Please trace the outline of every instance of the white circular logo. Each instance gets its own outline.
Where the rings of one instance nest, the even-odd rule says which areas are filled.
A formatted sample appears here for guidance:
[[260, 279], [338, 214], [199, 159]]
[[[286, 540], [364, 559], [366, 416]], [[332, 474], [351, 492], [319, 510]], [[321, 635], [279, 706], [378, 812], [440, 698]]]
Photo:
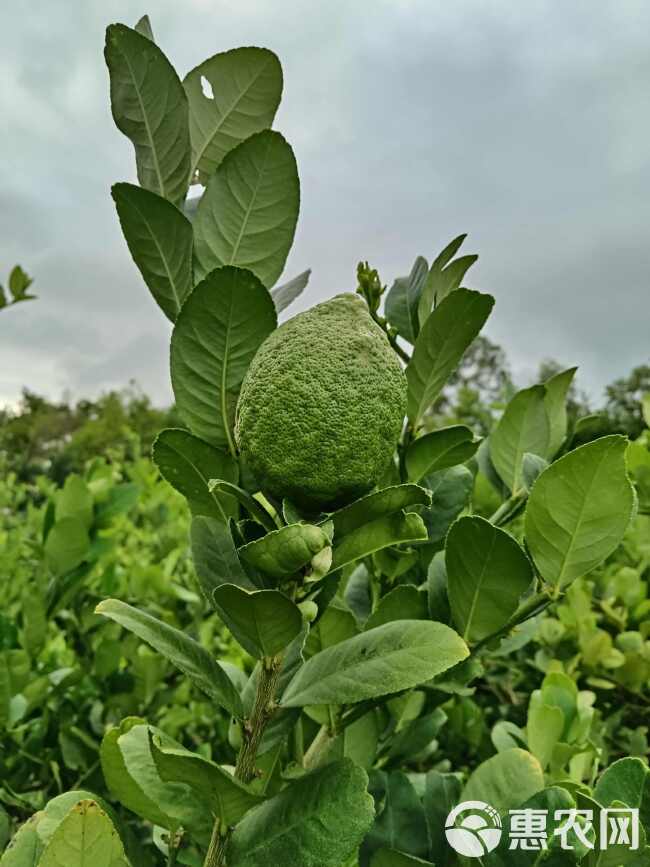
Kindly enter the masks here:
[[481, 857], [494, 850], [499, 844], [502, 833], [502, 824], [499, 814], [496, 809], [484, 802], [478, 801], [466, 801], [455, 807], [448, 815], [445, 826], [445, 831], [448, 842], [457, 853], [470, 858]]

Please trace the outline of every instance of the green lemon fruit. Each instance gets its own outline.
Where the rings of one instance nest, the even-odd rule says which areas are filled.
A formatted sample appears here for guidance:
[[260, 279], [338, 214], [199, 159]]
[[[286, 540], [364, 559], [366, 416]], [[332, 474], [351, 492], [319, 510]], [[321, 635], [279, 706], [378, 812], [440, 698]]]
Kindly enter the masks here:
[[308, 511], [331, 511], [352, 501], [371, 490], [386, 469], [401, 431], [406, 405], [406, 379], [400, 363], [381, 328], [373, 320], [364, 301], [355, 294], [342, 294], [290, 319], [270, 335], [257, 352], [243, 382], [237, 407], [235, 434], [238, 446], [262, 489], [278, 499], [287, 498]]

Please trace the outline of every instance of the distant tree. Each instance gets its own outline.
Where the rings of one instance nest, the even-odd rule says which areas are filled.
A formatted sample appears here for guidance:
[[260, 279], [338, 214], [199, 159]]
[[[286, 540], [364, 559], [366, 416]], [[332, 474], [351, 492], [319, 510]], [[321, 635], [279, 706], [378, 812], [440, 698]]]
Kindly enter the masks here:
[[644, 364], [634, 368], [628, 376], [617, 379], [605, 388], [606, 400], [604, 410], [610, 421], [613, 430], [627, 434], [630, 438], [634, 439], [638, 437], [646, 427], [643, 416], [642, 403], [644, 395], [650, 392], [650, 365]]
[[80, 400], [76, 404], [69, 400], [53, 402], [26, 389], [17, 408], [0, 410], [0, 451], [5, 452], [9, 469], [15, 471], [21, 479], [28, 480], [40, 472], [44, 472], [60, 483], [69, 472], [82, 470], [87, 461], [100, 455], [110, 459], [113, 454], [132, 456], [137, 452], [149, 451], [160, 426], [181, 426], [174, 409], [159, 409], [152, 406], [150, 399], [132, 384], [128, 389], [106, 393], [96, 400]]
[[452, 376], [433, 409], [431, 416], [431, 427], [454, 424], [466, 424], [478, 435], [487, 435], [505, 402], [514, 390], [506, 354], [502, 347], [483, 336], [479, 336], [471, 345], [465, 354], [457, 371]]

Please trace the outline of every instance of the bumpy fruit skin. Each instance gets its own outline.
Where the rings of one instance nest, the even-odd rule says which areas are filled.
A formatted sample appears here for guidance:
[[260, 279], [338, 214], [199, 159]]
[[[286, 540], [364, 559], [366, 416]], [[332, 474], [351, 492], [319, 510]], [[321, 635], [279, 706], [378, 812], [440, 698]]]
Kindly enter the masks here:
[[406, 407], [406, 379], [399, 361], [379, 326], [372, 320], [366, 304], [359, 296], [347, 293], [334, 298], [292, 318], [274, 331], [260, 347], [243, 381], [237, 408], [235, 435], [238, 446], [263, 489], [277, 498], [287, 498], [309, 512], [331, 511], [355, 500], [372, 489], [386, 468], [400, 434]]

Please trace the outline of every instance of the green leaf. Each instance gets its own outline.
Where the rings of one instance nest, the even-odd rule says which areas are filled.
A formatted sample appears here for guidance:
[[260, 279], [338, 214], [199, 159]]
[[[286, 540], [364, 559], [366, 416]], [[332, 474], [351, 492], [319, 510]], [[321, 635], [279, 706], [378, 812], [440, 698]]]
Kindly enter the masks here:
[[528, 714], [526, 732], [529, 751], [539, 760], [542, 769], [546, 769], [552, 757], [555, 746], [561, 739], [565, 724], [565, 719], [561, 708], [553, 705], [541, 703], [535, 704], [531, 703]]
[[529, 551], [542, 578], [553, 587], [562, 588], [593, 569], [618, 547], [632, 516], [635, 500], [633, 488], [627, 476], [625, 463], [626, 439], [620, 436], [608, 436], [589, 443], [567, 454], [552, 464], [539, 477], [532, 488], [525, 515], [525, 536]]
[[189, 786], [198, 796], [201, 802], [209, 807], [211, 813], [223, 823], [223, 827], [234, 825], [254, 806], [262, 800], [247, 787], [213, 762], [197, 754], [180, 747], [174, 748], [166, 746], [149, 730], [149, 743], [154, 762], [162, 780], [169, 783], [183, 783]]
[[307, 269], [288, 282], [276, 286], [271, 290], [271, 294], [278, 314], [288, 307], [302, 292], [308, 284], [311, 273], [311, 269]]
[[191, 178], [198, 172], [201, 179], [206, 179], [218, 168], [226, 154], [251, 135], [271, 127], [281, 98], [283, 83], [282, 68], [276, 55], [268, 49], [253, 47], [243, 47], [214, 55], [189, 72], [183, 82], [190, 108], [190, 136], [192, 148]]
[[208, 488], [210, 492], [215, 491], [231, 495], [237, 499], [242, 507], [248, 512], [251, 518], [269, 531], [274, 531], [278, 528], [273, 518], [260, 501], [245, 490], [239, 486], [227, 481], [220, 479], [209, 479]]
[[380, 599], [378, 605], [368, 619], [365, 625], [365, 630], [369, 630], [395, 620], [419, 620], [428, 619], [428, 609], [426, 593], [417, 589], [414, 585], [398, 585]]
[[84, 480], [79, 475], [69, 475], [66, 479], [62, 491], [56, 496], [55, 517], [57, 521], [67, 518], [74, 518], [81, 522], [89, 530], [93, 522], [94, 502], [92, 494]]
[[232, 584], [223, 584], [213, 592], [213, 598], [215, 606], [221, 618], [238, 642], [255, 658], [272, 657], [283, 651], [302, 629], [302, 615], [297, 606], [284, 594], [275, 590], [264, 590], [249, 592]]
[[535, 757], [526, 751], [518, 748], [514, 748], [497, 754], [481, 764], [471, 775], [462, 793], [461, 801], [475, 800], [486, 802], [502, 813], [518, 806], [544, 788], [544, 778], [541, 766]]
[[148, 821], [172, 831], [182, 826], [199, 835], [207, 833], [211, 825], [209, 807], [198, 801], [194, 793], [186, 784], [162, 782], [151, 751], [150, 740], [151, 733], [160, 738], [165, 748], [180, 748], [179, 744], [155, 728], [134, 717], [128, 717], [121, 722], [119, 727], [110, 728], [104, 736], [100, 749], [101, 768], [108, 788], [115, 799], [132, 812]]
[[367, 556], [383, 548], [402, 543], [426, 540], [427, 536], [426, 528], [420, 516], [414, 513], [399, 512], [376, 519], [363, 525], [344, 536], [334, 547], [331, 571], [335, 571], [347, 564]]
[[557, 454], [567, 435], [567, 410], [566, 401], [568, 392], [576, 372], [577, 368], [573, 367], [558, 373], [544, 383], [546, 390], [545, 403], [549, 424], [549, 439], [547, 451], [542, 457], [551, 459]]
[[529, 493], [538, 477], [549, 465], [548, 461], [537, 455], [526, 452], [523, 456], [521, 473], [522, 483], [527, 492]]
[[28, 294], [28, 289], [33, 283], [33, 279], [24, 271], [20, 265], [16, 265], [12, 269], [9, 275], [8, 282], [8, 287], [14, 303], [35, 297]]
[[408, 384], [408, 416], [415, 430], [420, 426], [423, 415], [439, 396], [449, 376], [454, 372], [466, 350], [481, 330], [491, 311], [494, 301], [491, 296], [464, 289], [458, 289], [443, 301], [429, 317], [422, 328], [416, 342], [413, 355], [406, 369]]
[[428, 274], [428, 265], [426, 259], [418, 255], [408, 277], [397, 277], [386, 296], [385, 315], [389, 322], [403, 338], [414, 344], [419, 331], [418, 312], [418, 307], [420, 296]]
[[368, 863], [368, 859], [375, 851], [389, 847], [400, 850], [412, 856], [423, 856], [427, 854], [428, 846], [427, 830], [423, 808], [412, 784], [405, 773], [397, 771], [388, 773], [375, 770], [370, 774], [370, 791], [375, 799], [377, 815], [374, 824], [363, 845], [361, 863]]
[[459, 518], [452, 526], [448, 534], [445, 551], [449, 600], [454, 624], [466, 641], [480, 641], [495, 633], [507, 623], [517, 610], [522, 594], [531, 586], [534, 576], [531, 564], [523, 550], [510, 534], [478, 516]]
[[45, 557], [48, 566], [55, 575], [61, 575], [74, 569], [84, 561], [90, 551], [90, 541], [86, 527], [79, 519], [71, 517], [65, 517], [55, 523], [48, 534], [45, 544]]
[[461, 802], [461, 795], [462, 785], [458, 775], [447, 773], [441, 773], [437, 771], [429, 771], [426, 776], [423, 804], [429, 839], [429, 855], [436, 859], [436, 867], [449, 867], [454, 861], [454, 854], [446, 839], [445, 832], [446, 817], [453, 808]]
[[369, 494], [361, 498], [331, 514], [330, 518], [334, 526], [334, 538], [338, 539], [362, 527], [370, 521], [399, 512], [409, 506], [430, 505], [431, 497], [428, 491], [414, 484], [398, 484]]
[[155, 40], [149, 16], [145, 13], [137, 22], [134, 29], [139, 33], [154, 42]]
[[39, 867], [96, 867], [129, 867], [122, 843], [116, 830], [109, 818], [93, 800], [83, 800], [74, 806], [53, 835], [39, 862]]
[[600, 804], [605, 807], [612, 805], [615, 801], [619, 801], [632, 808], [639, 809], [639, 817], [642, 825], [648, 830], [650, 823], [650, 772], [645, 761], [635, 757], [625, 757], [615, 762], [605, 769], [598, 781], [594, 790], [593, 797]]
[[291, 147], [279, 133], [266, 130], [250, 137], [227, 154], [211, 178], [199, 203], [194, 223], [196, 277], [201, 279], [212, 270], [225, 264], [250, 269], [268, 289], [274, 285], [282, 272], [292, 243], [298, 216], [300, 192], [296, 163]]
[[193, 562], [200, 588], [208, 602], [213, 606], [213, 591], [224, 583], [232, 583], [247, 589], [255, 589], [255, 585], [250, 580], [241, 566], [229, 528], [219, 521], [204, 517], [196, 517], [192, 520], [190, 533]]
[[471, 497], [474, 484], [474, 478], [471, 471], [466, 466], [458, 465], [433, 474], [423, 479], [423, 485], [431, 491], [432, 497], [431, 506], [422, 510], [422, 518], [427, 529], [429, 542], [437, 544], [442, 542], [453, 522], [468, 504]]
[[213, 272], [196, 287], [184, 305], [175, 325], [171, 340], [171, 378], [178, 409], [194, 434], [212, 445], [228, 449], [234, 457], [236, 453], [233, 437], [235, 408], [242, 381], [250, 363], [258, 348], [277, 325], [275, 309], [269, 293], [251, 272], [228, 266]]
[[188, 500], [193, 514], [211, 517], [226, 523], [230, 517], [238, 517], [238, 504], [234, 498], [226, 494], [208, 488], [209, 480], [215, 477], [235, 483], [238, 481], [238, 465], [229, 454], [212, 446], [182, 429], [166, 429], [159, 434], [153, 445], [152, 457], [163, 477]]
[[432, 678], [466, 658], [469, 652], [461, 637], [448, 627], [436, 622], [400, 620], [382, 625], [328, 648], [310, 659], [301, 667], [283, 695], [281, 703], [286, 707], [325, 704], [348, 704], [409, 689]]
[[190, 153], [188, 107], [184, 89], [175, 71], [161, 50], [149, 38], [121, 24], [114, 24], [107, 27], [105, 57], [110, 75], [111, 105], [116, 126], [131, 140], [135, 148], [138, 179], [141, 186], [175, 203], [182, 202], [187, 192], [190, 166]]
[[177, 207], [168, 200], [153, 192], [128, 183], [117, 183], [112, 188], [112, 196], [116, 206], [122, 230], [131, 255], [154, 299], [168, 318], [174, 322], [193, 285], [192, 264], [193, 238], [191, 223]]
[[374, 814], [372, 799], [366, 791], [367, 779], [365, 772], [346, 759], [323, 767], [299, 779], [247, 815], [236, 827], [227, 854], [228, 864], [237, 867], [339, 867], [356, 851], [372, 822]]
[[330, 539], [321, 527], [308, 524], [299, 523], [286, 526], [268, 533], [261, 538], [237, 549], [240, 558], [265, 574], [278, 579], [294, 574], [309, 564], [317, 554], [330, 545]]
[[532, 453], [545, 458], [548, 451], [550, 434], [545, 400], [546, 390], [541, 384], [517, 392], [508, 404], [502, 417], [490, 436], [489, 442], [491, 459], [500, 477], [512, 493], [517, 493], [523, 486], [522, 469], [524, 453]]
[[184, 633], [146, 613], [118, 600], [110, 599], [102, 602], [95, 609], [97, 613], [112, 619], [150, 645], [186, 674], [194, 683], [220, 706], [225, 708], [234, 716], [241, 716], [243, 711], [240, 697], [234, 686], [223, 670], [203, 647]]
[[464, 463], [474, 456], [482, 440], [474, 440], [473, 432], [467, 427], [463, 425], [456, 425], [439, 429], [422, 437], [415, 439], [409, 446], [406, 453], [406, 466], [409, 478], [414, 482], [419, 482], [423, 477], [444, 469]]

